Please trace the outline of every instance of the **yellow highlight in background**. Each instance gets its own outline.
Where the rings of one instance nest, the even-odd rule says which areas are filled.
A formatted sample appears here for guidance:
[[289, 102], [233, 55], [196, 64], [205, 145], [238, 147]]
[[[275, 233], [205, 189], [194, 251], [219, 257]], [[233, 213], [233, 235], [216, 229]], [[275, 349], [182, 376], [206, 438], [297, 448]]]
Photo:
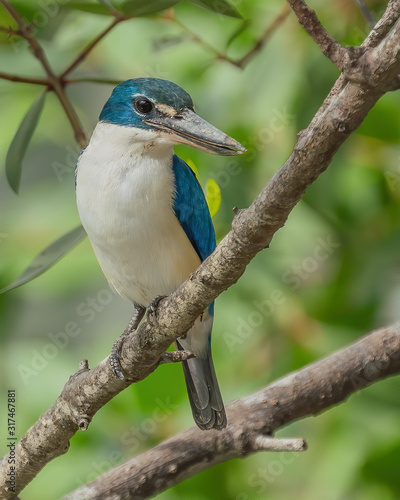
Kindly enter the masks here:
[[[208, 178], [205, 190], [205, 195], [209, 210], [212, 218], [216, 215], [220, 207], [221, 203], [221, 191], [217, 183], [214, 178]], [[186, 162], [191, 169], [194, 173], [197, 179], [200, 183], [197, 167], [191, 159], [186, 159]]]

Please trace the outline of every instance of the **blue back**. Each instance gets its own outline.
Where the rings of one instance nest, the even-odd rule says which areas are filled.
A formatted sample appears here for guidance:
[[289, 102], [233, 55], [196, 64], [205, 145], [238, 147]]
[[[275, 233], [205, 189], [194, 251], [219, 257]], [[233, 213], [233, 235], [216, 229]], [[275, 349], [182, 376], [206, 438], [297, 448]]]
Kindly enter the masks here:
[[[201, 187], [195, 175], [188, 165], [176, 155], [174, 153], [173, 160], [173, 169], [175, 180], [176, 191], [174, 203], [174, 210], [177, 217], [188, 238], [202, 261], [204, 261], [214, 250], [216, 246], [216, 237], [211, 217], [205, 197]], [[213, 317], [214, 313], [214, 302], [209, 305], [209, 312]]]
[[216, 240], [215, 233], [207, 203], [202, 189], [193, 172], [187, 164], [177, 156], [173, 156], [173, 169], [175, 180], [176, 191], [174, 203], [174, 210], [177, 217], [188, 238], [192, 244], [202, 262], [212, 253], [216, 246]]

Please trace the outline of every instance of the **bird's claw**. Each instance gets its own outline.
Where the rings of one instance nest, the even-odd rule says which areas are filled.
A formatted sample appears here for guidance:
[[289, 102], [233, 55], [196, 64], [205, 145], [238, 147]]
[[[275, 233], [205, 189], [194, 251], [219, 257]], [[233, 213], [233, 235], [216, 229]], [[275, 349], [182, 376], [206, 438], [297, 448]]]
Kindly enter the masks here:
[[156, 319], [158, 304], [159, 306], [160, 301], [166, 297], [165, 295], [159, 295], [154, 299], [152, 300], [147, 309], [146, 314], [147, 322], [153, 327], [155, 326], [157, 321]]
[[115, 376], [121, 380], [129, 380], [124, 373], [121, 365], [120, 358], [122, 346], [128, 336], [132, 334], [137, 328], [140, 322], [144, 315], [145, 311], [143, 307], [136, 305], [134, 314], [131, 319], [131, 320], [124, 331], [120, 336], [114, 343], [109, 357], [109, 363], [113, 372]]
[[192, 352], [185, 350], [181, 350], [177, 351], [170, 351], [163, 354], [160, 359], [160, 364], [171, 363], [181, 362], [196, 357]]
[[112, 370], [115, 376], [121, 380], [127, 380], [124, 374], [120, 361], [120, 357], [122, 346], [128, 334], [123, 333], [114, 343], [109, 357], [109, 362]]

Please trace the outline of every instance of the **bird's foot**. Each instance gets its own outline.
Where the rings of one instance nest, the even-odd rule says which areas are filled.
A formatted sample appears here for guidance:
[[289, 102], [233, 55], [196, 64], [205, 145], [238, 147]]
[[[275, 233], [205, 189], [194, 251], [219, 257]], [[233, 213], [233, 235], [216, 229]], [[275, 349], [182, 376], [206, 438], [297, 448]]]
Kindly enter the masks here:
[[111, 368], [113, 372], [116, 377], [122, 380], [127, 380], [123, 372], [120, 361], [120, 357], [122, 346], [129, 334], [125, 334], [125, 331], [113, 344], [111, 352], [109, 357], [109, 361]]
[[145, 308], [136, 305], [135, 312], [125, 330], [120, 336], [114, 343], [109, 357], [109, 361], [111, 368], [113, 372], [116, 377], [122, 380], [128, 380], [124, 373], [121, 365], [120, 358], [122, 346], [125, 341], [137, 328], [145, 313]]
[[160, 364], [171, 363], [181, 362], [196, 357], [192, 352], [185, 350], [182, 350], [178, 351], [170, 351], [163, 354], [160, 359]]
[[153, 299], [147, 309], [146, 314], [147, 321], [152, 327], [156, 326], [157, 320], [156, 315], [158, 306], [161, 300], [165, 298], [167, 296], [162, 295], [158, 295], [155, 299]]

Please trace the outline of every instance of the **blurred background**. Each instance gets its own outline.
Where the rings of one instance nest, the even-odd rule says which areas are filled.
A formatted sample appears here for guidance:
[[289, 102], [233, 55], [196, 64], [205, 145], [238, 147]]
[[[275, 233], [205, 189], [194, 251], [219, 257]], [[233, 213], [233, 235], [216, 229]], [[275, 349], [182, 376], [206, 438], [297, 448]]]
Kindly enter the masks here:
[[[382, 98], [362, 125], [338, 152], [330, 168], [312, 186], [266, 250], [253, 259], [242, 279], [217, 299], [213, 341], [214, 360], [225, 402], [253, 393], [269, 383], [352, 342], [369, 331], [397, 321], [400, 301], [400, 145], [400, 95], [397, 91]], [[147, 75], [172, 80], [190, 93], [200, 115], [248, 147], [248, 153], [234, 159], [212, 156], [180, 145], [175, 152], [196, 164], [203, 187], [211, 177], [221, 186], [222, 205], [214, 220], [218, 240], [230, 230], [233, 206], [247, 207], [291, 153], [298, 132], [307, 126], [338, 76], [338, 71], [323, 55], [290, 13], [260, 51], [241, 69], [222, 56], [237, 60], [249, 52], [285, 7], [283, 0], [236, 0], [231, 2], [246, 21], [224, 16], [185, 1], [166, 13], [129, 20], [114, 28], [70, 77], [120, 80]], [[279, 431], [278, 436], [300, 436], [308, 439], [309, 449], [306, 453], [262, 453], [216, 466], [156, 497], [165, 500], [188, 499], [363, 500], [399, 498], [400, 429], [399, 378], [385, 380], [352, 396], [348, 402], [316, 417], [302, 420]], [[6, 433], [5, 399], [9, 387], [17, 390], [17, 434], [19, 438], [54, 401], [81, 359], [88, 359], [91, 367], [109, 355], [112, 344], [130, 319], [132, 307], [110, 291], [87, 239], [46, 273], [24, 286], [0, 296], [0, 436]], [[181, 367], [169, 365], [161, 367], [145, 380], [128, 388], [99, 411], [87, 431], [73, 436], [69, 453], [51, 462], [21, 494], [21, 499], [53, 500], [193, 424]], [[19, 197], [9, 187], [2, 167], [0, 187], [0, 288], [14, 281], [44, 247], [79, 224], [74, 192], [74, 166], [79, 149], [59, 101], [50, 93], [25, 158]], [[36, 22], [35, 33], [58, 73], [112, 20], [96, 2], [37, 2], [13, 1], [25, 20]], [[356, 3], [349, 0], [309, 1], [332, 36], [344, 45], [359, 45], [370, 30]], [[0, 104], [1, 114], [0, 161], [3, 167], [7, 150], [24, 115], [42, 89], [37, 86], [0, 80]], [[83, 81], [68, 85], [68, 94], [89, 135], [113, 85]], [[42, 69], [24, 43], [0, 34], [0, 70], [21, 75], [42, 76]], [[377, 20], [383, 12], [387, 2], [372, 1], [367, 4]], [[0, 7], [0, 25], [10, 25], [10, 19]], [[6, 453], [5, 440], [0, 443], [0, 454]]]

